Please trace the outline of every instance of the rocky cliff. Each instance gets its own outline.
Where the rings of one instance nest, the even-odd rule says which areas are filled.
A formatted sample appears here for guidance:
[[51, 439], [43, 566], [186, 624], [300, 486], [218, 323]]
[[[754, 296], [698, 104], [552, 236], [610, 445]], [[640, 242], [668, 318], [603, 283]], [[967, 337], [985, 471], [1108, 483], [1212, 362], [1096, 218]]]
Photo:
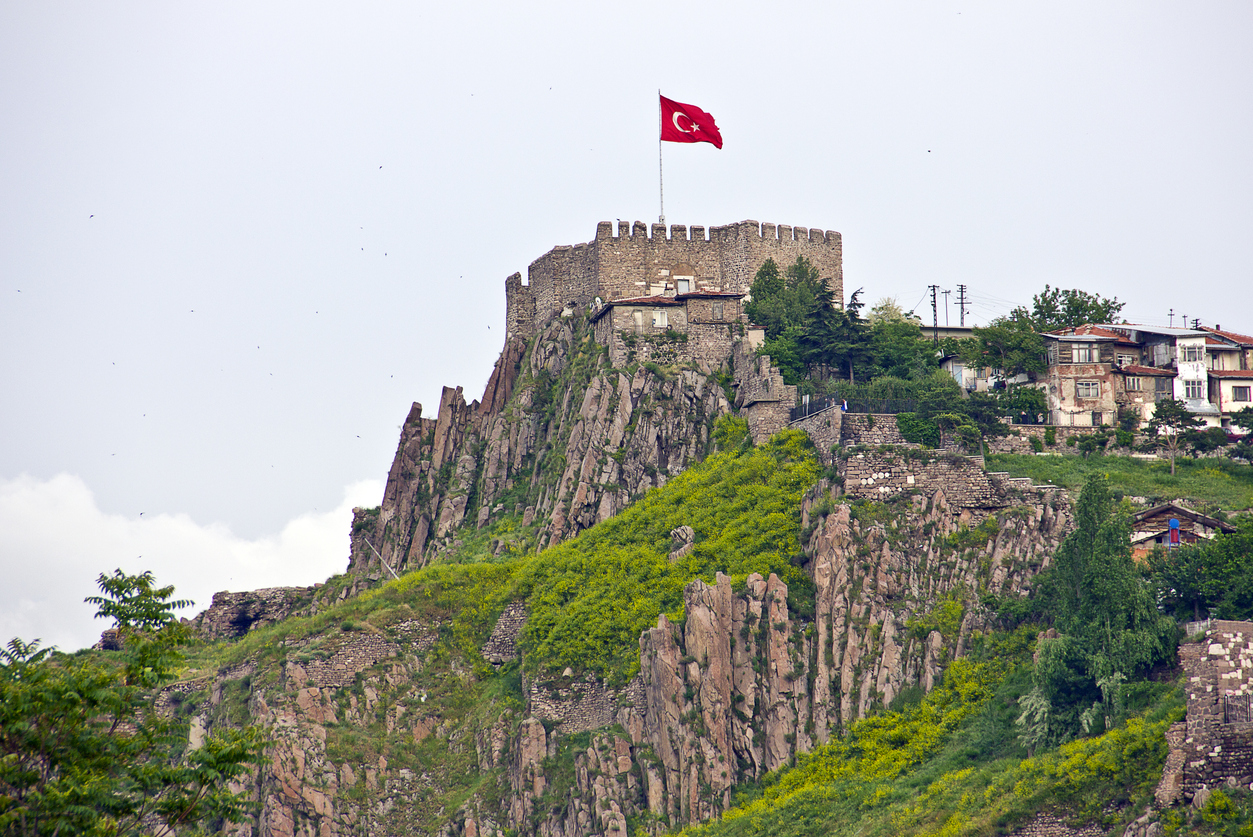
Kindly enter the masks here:
[[[977, 462], [944, 455], [881, 451], [841, 463], [843, 482], [881, 478], [892, 490], [846, 492], [838, 480], [819, 482], [805, 498], [801, 520], [805, 569], [813, 585], [792, 590], [775, 576], [697, 580], [686, 586], [682, 620], [662, 617], [639, 637], [640, 674], [620, 690], [571, 669], [558, 676], [522, 676], [517, 639], [526, 613], [520, 602], [466, 621], [472, 599], [449, 604], [454, 575], [406, 592], [401, 585], [360, 598], [346, 618], [331, 611], [249, 632], [220, 672], [179, 685], [178, 709], [192, 718], [193, 740], [218, 724], [258, 723], [271, 731], [274, 742], [250, 786], [258, 804], [258, 817], [240, 832], [265, 837], [328, 837], [361, 833], [473, 835], [511, 832], [561, 837], [661, 831], [716, 815], [730, 806], [732, 786], [761, 776], [827, 740], [851, 720], [933, 686], [949, 661], [979, 642], [988, 620], [978, 602], [983, 594], [1023, 595], [1070, 524], [1070, 508], [1064, 495], [985, 474]], [[891, 475], [904, 460], [911, 463], [926, 491]], [[664, 392], [661, 380], [640, 390]]]
[[422, 406], [415, 403], [401, 430], [399, 445], [380, 508], [356, 511], [349, 572], [373, 579], [387, 579], [391, 573], [422, 566], [459, 545], [467, 523], [478, 529], [507, 518], [521, 527], [538, 526], [531, 541], [496, 542], [493, 551], [534, 550], [570, 537], [610, 517], [651, 489], [706, 455], [713, 419], [730, 411], [738, 396], [758, 439], [783, 428], [795, 396], [766, 358], [755, 358], [745, 341], [719, 366], [706, 359], [681, 367], [648, 363], [612, 368], [605, 348], [594, 342], [586, 315], [555, 319], [533, 340], [510, 339], [496, 363], [482, 400], [467, 404], [461, 388], [444, 388], [436, 419], [424, 418]]

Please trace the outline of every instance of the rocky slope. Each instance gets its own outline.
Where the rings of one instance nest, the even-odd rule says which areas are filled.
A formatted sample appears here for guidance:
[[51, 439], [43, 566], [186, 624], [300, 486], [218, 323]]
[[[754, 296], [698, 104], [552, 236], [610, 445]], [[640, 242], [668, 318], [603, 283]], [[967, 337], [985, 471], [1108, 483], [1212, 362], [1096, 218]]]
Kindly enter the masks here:
[[356, 511], [349, 571], [376, 579], [389, 578], [388, 572], [419, 567], [458, 545], [459, 529], [468, 522], [481, 529], [491, 521], [512, 515], [523, 526], [541, 523], [534, 549], [560, 541], [614, 515], [636, 498], [705, 455], [713, 419], [732, 410], [728, 371], [704, 365], [682, 369], [646, 364], [627, 370], [611, 368], [605, 350], [592, 341], [585, 317], [555, 320], [534, 341], [510, 340], [499, 357], [481, 402], [466, 403], [461, 388], [444, 388], [436, 419], [423, 418], [421, 405], [415, 404], [405, 422], [380, 509]]
[[[1066, 497], [987, 475], [971, 460], [913, 454], [917, 474], [944, 470], [944, 486], [928, 490], [891, 488], [870, 500], [823, 481], [808, 494], [801, 516], [811, 588], [797, 592], [773, 576], [691, 582], [685, 590], [684, 618], [676, 623], [664, 616], [640, 637], [640, 675], [620, 690], [569, 670], [554, 679], [523, 678], [516, 642], [525, 611], [519, 603], [489, 615], [477, 639], [464, 633], [464, 618], [435, 587], [358, 604], [355, 618], [324, 613], [301, 626], [293, 619], [254, 634], [218, 674], [180, 685], [179, 709], [193, 719], [194, 738], [220, 724], [258, 723], [272, 732], [275, 741], [251, 784], [259, 816], [239, 833], [268, 836], [376, 834], [531, 834], [561, 837], [663, 830], [714, 816], [729, 806], [731, 787], [779, 767], [837, 733], [844, 724], [912, 689], [929, 689], [950, 659], [964, 653], [987, 625], [978, 602], [982, 594], [1022, 595], [1070, 523]], [[863, 471], [891, 476], [894, 462], [861, 457], [843, 463], [844, 480]]]

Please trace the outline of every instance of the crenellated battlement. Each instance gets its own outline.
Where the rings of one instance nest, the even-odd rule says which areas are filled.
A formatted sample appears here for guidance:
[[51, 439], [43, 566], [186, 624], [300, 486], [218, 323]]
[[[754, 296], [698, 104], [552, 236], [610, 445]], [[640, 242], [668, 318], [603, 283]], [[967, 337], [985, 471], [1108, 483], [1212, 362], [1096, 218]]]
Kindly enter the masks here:
[[[715, 227], [617, 222], [599, 222], [592, 241], [571, 245], [559, 245], [530, 263], [527, 285], [511, 276], [507, 283], [510, 333], [529, 337], [564, 311], [589, 306], [596, 298], [607, 301], [681, 292], [680, 282], [690, 290], [747, 293], [757, 270], [771, 257], [783, 269], [801, 255], [810, 261], [830, 286], [836, 299], [843, 299], [842, 264], [842, 237], [836, 231], [747, 220], [733, 224]], [[531, 328], [525, 328], [524, 312], [533, 305]]]

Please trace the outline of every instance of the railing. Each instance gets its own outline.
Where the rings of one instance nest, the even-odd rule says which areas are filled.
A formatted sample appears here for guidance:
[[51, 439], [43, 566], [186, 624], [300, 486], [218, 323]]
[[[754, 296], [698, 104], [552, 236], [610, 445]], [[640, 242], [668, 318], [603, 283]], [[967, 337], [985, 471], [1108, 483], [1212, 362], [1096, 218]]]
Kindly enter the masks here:
[[1223, 696], [1223, 723], [1248, 723], [1253, 722], [1253, 695], [1245, 694], [1229, 694]]
[[802, 396], [801, 400], [790, 412], [789, 421], [795, 421], [828, 410], [840, 407], [843, 399], [832, 397], [824, 397]]

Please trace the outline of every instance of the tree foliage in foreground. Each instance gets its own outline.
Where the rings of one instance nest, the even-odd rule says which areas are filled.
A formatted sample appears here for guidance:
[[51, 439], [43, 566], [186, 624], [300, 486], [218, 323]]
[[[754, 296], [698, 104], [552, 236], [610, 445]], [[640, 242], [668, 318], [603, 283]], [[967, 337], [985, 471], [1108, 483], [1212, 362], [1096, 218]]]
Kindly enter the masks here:
[[1129, 516], [1114, 501], [1104, 476], [1092, 476], [1086, 482], [1075, 510], [1075, 527], [1058, 548], [1053, 565], [1040, 577], [1038, 585], [1043, 612], [1051, 619], [1056, 634], [1040, 640], [1037, 650], [1033, 691], [1024, 698], [1020, 722], [1024, 743], [1033, 748], [1059, 743], [1081, 733], [1103, 732], [1118, 714], [1122, 684], [1173, 653], [1176, 628], [1172, 620], [1158, 612], [1150, 585], [1142, 578], [1131, 557]]
[[115, 656], [66, 655], [14, 638], [0, 654], [0, 835], [133, 835], [192, 828], [211, 821], [240, 822], [245, 812], [245, 799], [229, 790], [228, 783], [243, 776], [260, 757], [262, 742], [256, 729], [215, 733], [196, 749], [186, 752], [187, 727], [157, 710], [154, 690], [172, 681], [175, 667], [182, 661], [181, 647], [190, 643], [189, 629], [175, 620], [172, 610], [189, 602], [172, 601], [173, 587], [156, 587], [150, 572], [131, 577], [119, 571], [98, 578], [102, 595], [86, 600], [99, 606], [98, 617], [114, 618], [123, 650]]

